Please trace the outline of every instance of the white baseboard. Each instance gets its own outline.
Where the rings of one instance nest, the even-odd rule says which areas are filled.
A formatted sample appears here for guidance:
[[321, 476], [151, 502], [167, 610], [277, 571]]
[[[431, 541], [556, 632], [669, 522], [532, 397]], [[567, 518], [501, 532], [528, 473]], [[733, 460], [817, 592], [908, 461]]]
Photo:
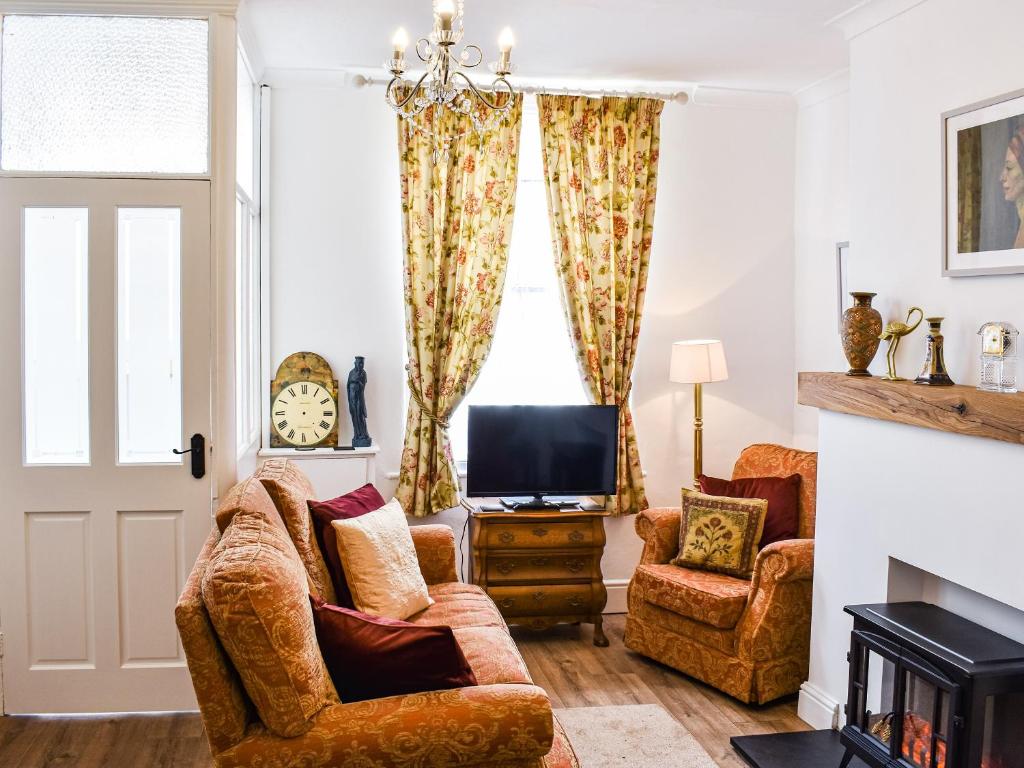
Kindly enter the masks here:
[[840, 702], [818, 687], [805, 681], [801, 686], [798, 704], [798, 717], [816, 729], [821, 730], [838, 728], [840, 717]]
[[619, 614], [627, 612], [627, 590], [630, 579], [606, 579], [604, 581], [608, 594], [608, 598], [604, 613], [609, 614]]

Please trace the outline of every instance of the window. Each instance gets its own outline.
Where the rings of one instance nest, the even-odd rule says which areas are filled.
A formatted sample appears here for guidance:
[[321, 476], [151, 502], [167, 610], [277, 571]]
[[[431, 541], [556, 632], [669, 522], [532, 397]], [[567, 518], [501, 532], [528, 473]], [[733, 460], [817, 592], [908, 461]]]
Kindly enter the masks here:
[[152, 207], [148, 208], [117, 208], [117, 375], [118, 423], [118, 463], [125, 464], [181, 463], [182, 458], [171, 451], [182, 442], [181, 315], [181, 209]]
[[25, 464], [89, 464], [88, 244], [88, 208], [26, 208], [23, 213], [24, 436]]
[[207, 174], [209, 165], [208, 22], [196, 19], [126, 17], [11, 15], [2, 17], [2, 61], [0, 65], [0, 167], [4, 170], [127, 173]]
[[237, 133], [235, 253], [235, 370], [236, 444], [238, 456], [248, 452], [259, 438], [261, 404], [260, 391], [260, 250], [259, 157], [260, 92], [239, 44], [237, 59]]
[[528, 97], [524, 105], [520, 150], [517, 197], [508, 267], [502, 303], [491, 351], [475, 385], [452, 416], [450, 432], [454, 459], [465, 462], [467, 452], [468, 405], [525, 405], [584, 404], [589, 402], [579, 374], [559, 294], [560, 290], [553, 257], [540, 142], [540, 130], [535, 98]]

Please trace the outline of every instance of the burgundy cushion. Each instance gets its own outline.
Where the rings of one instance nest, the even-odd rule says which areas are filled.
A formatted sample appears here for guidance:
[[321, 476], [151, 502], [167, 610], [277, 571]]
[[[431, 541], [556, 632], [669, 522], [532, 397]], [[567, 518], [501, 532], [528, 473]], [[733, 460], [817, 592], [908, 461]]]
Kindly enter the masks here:
[[331, 524], [331, 520], [355, 518], [385, 506], [385, 501], [374, 486], [369, 483], [356, 490], [328, 501], [307, 501], [312, 518], [316, 537], [327, 566], [337, 596], [338, 604], [343, 607], [354, 608], [353, 600], [345, 578], [343, 567], [338, 553], [335, 533]]
[[733, 498], [764, 499], [769, 503], [762, 535], [759, 544], [759, 550], [777, 541], [797, 538], [799, 529], [799, 494], [801, 477], [798, 473], [785, 477], [767, 477], [727, 480], [701, 475], [699, 479], [702, 493]]
[[322, 655], [340, 697], [345, 703], [393, 696], [477, 685], [477, 680], [451, 628], [446, 626], [421, 626], [402, 621], [373, 616], [325, 603], [318, 598], [311, 596], [316, 634]]

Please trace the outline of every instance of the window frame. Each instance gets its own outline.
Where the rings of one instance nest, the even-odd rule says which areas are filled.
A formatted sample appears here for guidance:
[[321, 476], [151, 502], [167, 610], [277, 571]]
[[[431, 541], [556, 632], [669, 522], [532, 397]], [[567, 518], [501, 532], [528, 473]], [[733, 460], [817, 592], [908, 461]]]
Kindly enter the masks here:
[[244, 74], [252, 89], [252, 196], [239, 184], [237, 167], [235, 175], [235, 217], [242, 217], [242, 227], [235, 221], [236, 245], [233, 260], [235, 275], [235, 308], [234, 315], [235, 363], [233, 373], [235, 397], [235, 442], [236, 456], [241, 457], [261, 446], [263, 429], [263, 407], [262, 394], [263, 364], [262, 247], [261, 166], [262, 87], [254, 75], [251, 60], [245, 49], [243, 41], [239, 38], [237, 42], [237, 55], [247, 70], [236, 74], [236, 101], [238, 84]]

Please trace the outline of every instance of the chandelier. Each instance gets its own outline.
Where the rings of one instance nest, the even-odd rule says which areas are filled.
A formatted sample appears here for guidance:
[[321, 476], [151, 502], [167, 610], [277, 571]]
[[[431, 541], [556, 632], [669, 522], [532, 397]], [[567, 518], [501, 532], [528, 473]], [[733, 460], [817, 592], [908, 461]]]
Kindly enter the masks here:
[[[392, 40], [394, 56], [384, 64], [393, 76], [387, 87], [385, 99], [401, 118], [411, 121], [415, 129], [435, 139], [439, 146], [434, 153], [435, 161], [441, 156], [447, 157], [451, 143], [467, 134], [468, 130], [446, 136], [437, 130], [439, 113], [444, 109], [469, 117], [473, 127], [480, 136], [504, 119], [513, 107], [514, 90], [506, 78], [514, 71], [509, 58], [515, 40], [510, 28], [503, 29], [499, 37], [500, 59], [488, 65], [495, 76], [488, 89], [490, 97], [469, 78], [467, 72], [483, 63], [482, 49], [474, 44], [462, 44], [464, 0], [434, 0], [434, 25], [430, 35], [419, 39], [415, 46], [416, 56], [426, 65], [426, 72], [414, 83], [403, 78], [406, 68], [405, 53], [409, 40], [405, 28], [398, 28]], [[433, 106], [432, 125], [419, 116]], [[508, 98], [498, 98], [503, 91]]]

